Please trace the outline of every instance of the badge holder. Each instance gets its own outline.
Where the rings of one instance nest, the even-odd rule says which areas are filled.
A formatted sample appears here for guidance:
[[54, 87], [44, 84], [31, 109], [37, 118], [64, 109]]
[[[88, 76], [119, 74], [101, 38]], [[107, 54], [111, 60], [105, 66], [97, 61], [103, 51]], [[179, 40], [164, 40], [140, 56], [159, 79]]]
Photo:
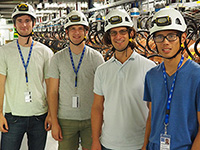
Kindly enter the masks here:
[[171, 136], [170, 135], [162, 134], [160, 136], [160, 150], [170, 150], [170, 148]]
[[165, 134], [161, 134], [160, 137], [160, 150], [170, 150], [170, 148], [171, 136], [167, 134], [167, 125], [165, 125]]
[[32, 102], [32, 92], [28, 90], [28, 86], [27, 84], [27, 89], [24, 93], [25, 102]]
[[[76, 94], [72, 96], [72, 108], [80, 108], [80, 95], [78, 94]], [[75, 90], [77, 91], [77, 89]], [[76, 93], [77, 93], [78, 92], [76, 92]]]
[[77, 94], [75, 94], [72, 98], [72, 108], [79, 108], [80, 106], [80, 96]]

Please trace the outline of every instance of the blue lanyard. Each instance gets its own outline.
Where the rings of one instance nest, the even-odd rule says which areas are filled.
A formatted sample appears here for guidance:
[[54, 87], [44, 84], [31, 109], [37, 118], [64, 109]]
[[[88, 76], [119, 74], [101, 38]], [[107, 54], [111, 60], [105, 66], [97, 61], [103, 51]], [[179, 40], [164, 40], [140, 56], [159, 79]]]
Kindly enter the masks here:
[[82, 62], [85, 51], [85, 47], [86, 49], [85, 45], [84, 48], [82, 52], [82, 55], [81, 55], [77, 69], [75, 69], [75, 67], [72, 54], [70, 47], [69, 48], [70, 57], [72, 66], [75, 74], [75, 87], [77, 87], [77, 78], [78, 72], [80, 68], [80, 66]]
[[22, 54], [20, 46], [18, 42], [18, 39], [17, 41], [17, 45], [19, 52], [23, 65], [25, 69], [25, 72], [26, 82], [28, 85], [28, 76], [27, 69], [29, 64], [32, 51], [34, 41], [32, 39], [32, 42], [28, 56], [28, 58], [26, 64], [25, 63], [24, 58]]
[[182, 64], [184, 59], [184, 56], [182, 56], [177, 68], [177, 72], [176, 70], [173, 81], [171, 88], [170, 93], [168, 91], [167, 84], [167, 76], [164, 64], [163, 65], [163, 76], [165, 84], [165, 85], [167, 92], [168, 93], [169, 93], [167, 103], [166, 112], [164, 126], [165, 124], [165, 134], [167, 134], [167, 127], [169, 123], [169, 122], [170, 106], [174, 90], [175, 83], [178, 71], [178, 70]]

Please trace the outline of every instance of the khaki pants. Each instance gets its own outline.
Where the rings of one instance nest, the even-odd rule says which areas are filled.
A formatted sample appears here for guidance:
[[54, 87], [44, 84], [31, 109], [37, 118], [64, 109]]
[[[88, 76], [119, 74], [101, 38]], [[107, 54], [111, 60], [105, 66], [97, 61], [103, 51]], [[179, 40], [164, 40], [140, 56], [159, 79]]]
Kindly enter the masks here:
[[86, 120], [78, 121], [80, 120], [75, 120], [59, 119], [59, 122], [62, 130], [63, 140], [64, 141], [59, 142], [59, 146], [58, 150], [77, 150], [79, 146], [79, 142], [81, 141], [81, 146], [88, 149], [91, 149], [92, 141], [91, 134], [91, 120]]

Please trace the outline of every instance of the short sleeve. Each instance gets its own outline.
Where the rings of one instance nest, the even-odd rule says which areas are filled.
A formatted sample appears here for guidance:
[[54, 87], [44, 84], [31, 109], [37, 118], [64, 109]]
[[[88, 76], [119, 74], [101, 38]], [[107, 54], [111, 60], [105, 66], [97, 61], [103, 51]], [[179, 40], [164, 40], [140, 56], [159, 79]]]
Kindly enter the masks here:
[[148, 71], [145, 77], [144, 90], [144, 94], [143, 99], [144, 101], [148, 101], [151, 102], [150, 89], [149, 88], [150, 86], [148, 82]]
[[98, 52], [96, 52], [95, 61], [94, 60], [95, 64], [95, 67], [94, 65], [95, 69], [95, 71], [97, 67], [103, 63], [104, 63], [104, 59], [102, 55]]
[[50, 66], [50, 61], [53, 55], [53, 53], [50, 49], [46, 52], [48, 53], [44, 55], [47, 57], [45, 59], [44, 72], [45, 79], [48, 79], [49, 78], [48, 73]]
[[7, 67], [6, 63], [5, 56], [3, 49], [4, 48], [0, 48], [0, 74], [5, 75], [7, 74]]
[[59, 77], [59, 71], [58, 62], [57, 55], [55, 55], [51, 58], [50, 62], [50, 66], [48, 72], [48, 77], [51, 78], [49, 77], [54, 78], [58, 79]]
[[95, 94], [102, 95], [103, 95], [102, 87], [102, 83], [101, 79], [102, 81], [101, 77], [102, 79], [101, 73], [99, 67], [98, 67], [95, 73], [94, 84], [94, 90], [93, 90]]
[[200, 81], [199, 83], [196, 91], [196, 96], [197, 94], [196, 98], [197, 96], [197, 111], [200, 111]]

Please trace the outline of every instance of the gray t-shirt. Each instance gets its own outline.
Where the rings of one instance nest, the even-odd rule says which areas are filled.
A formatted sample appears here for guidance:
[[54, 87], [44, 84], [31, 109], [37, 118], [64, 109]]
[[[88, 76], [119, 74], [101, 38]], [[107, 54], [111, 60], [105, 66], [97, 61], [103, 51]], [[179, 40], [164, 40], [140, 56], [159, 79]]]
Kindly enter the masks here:
[[[28, 75], [28, 90], [32, 92], [32, 102], [26, 102], [24, 94], [27, 90], [25, 74], [25, 70], [18, 50], [16, 41], [11, 42], [0, 48], [0, 74], [4, 75], [6, 76], [5, 91], [5, 112], [10, 114], [10, 111], [13, 115], [22, 116], [26, 116], [41, 115], [47, 112], [47, 106], [46, 95], [44, 85], [44, 79], [48, 78], [47, 75], [50, 59], [53, 55], [52, 50], [46, 46], [38, 42], [34, 45], [32, 51], [29, 64], [27, 69]], [[24, 58], [25, 64], [27, 61], [28, 55], [31, 47], [26, 47], [20, 46]]]
[[[68, 48], [66, 48], [58, 52], [52, 57], [49, 71], [48, 76], [54, 78], [59, 79], [59, 99], [58, 118], [63, 119], [79, 120], [83, 120], [90, 119], [91, 115], [91, 108], [93, 101], [94, 95], [93, 91], [94, 75], [97, 67], [104, 62], [104, 60], [101, 54], [97, 51], [87, 46], [86, 47], [85, 52], [78, 72], [77, 85], [77, 94], [79, 95], [80, 99], [80, 107], [78, 108], [73, 108], [72, 105], [72, 97], [75, 96], [76, 92], [75, 83], [75, 74], [72, 66]], [[73, 53], [72, 54], [75, 67], [76, 68], [77, 68], [80, 58], [82, 53], [81, 53], [77, 55]]]

